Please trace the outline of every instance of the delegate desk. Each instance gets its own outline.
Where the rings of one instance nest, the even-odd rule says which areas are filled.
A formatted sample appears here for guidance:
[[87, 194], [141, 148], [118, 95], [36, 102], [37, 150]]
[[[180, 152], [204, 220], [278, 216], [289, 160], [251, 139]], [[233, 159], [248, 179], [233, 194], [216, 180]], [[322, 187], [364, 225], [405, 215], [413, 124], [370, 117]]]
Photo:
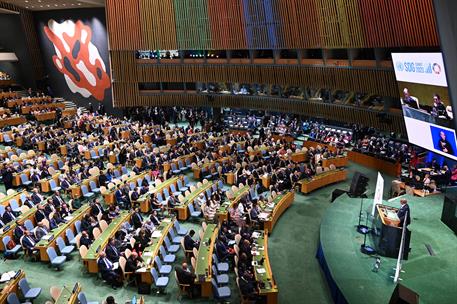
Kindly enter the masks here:
[[184, 200], [181, 204], [174, 207], [174, 210], [178, 212], [178, 219], [182, 221], [183, 221], [187, 220], [189, 216], [189, 212], [188, 205], [194, 201], [201, 193], [205, 193], [208, 189], [212, 188], [213, 182], [207, 182], [184, 198]]
[[146, 284], [151, 285], [153, 281], [152, 279], [151, 270], [154, 266], [154, 258], [159, 255], [159, 248], [163, 245], [165, 236], [166, 237], [170, 229], [173, 229], [173, 222], [170, 218], [166, 218], [162, 220], [159, 226], [156, 227], [151, 237], [150, 244], [144, 248], [142, 256], [145, 266], [137, 270], [141, 282]]
[[333, 164], [334, 166], [338, 168], [341, 167], [347, 167], [348, 163], [348, 157], [346, 156], [336, 156], [338, 157], [326, 158], [322, 158], [322, 167], [329, 167]]
[[[34, 206], [34, 207], [28, 210], [20, 215], [14, 220], [9, 223], [5, 223], [5, 226], [1, 229], [0, 230], [0, 251], [4, 251], [5, 250], [4, 245], [2, 241], [5, 236], [8, 236], [13, 237], [14, 229], [16, 228], [17, 224], [18, 223], [22, 225], [26, 220], [31, 220], [35, 227], [35, 225], [36, 225], [34, 216], [37, 210], [37, 206]], [[40, 204], [44, 206], [48, 203], [44, 202]]]
[[401, 182], [399, 183], [400, 189], [405, 190], [406, 194], [410, 194], [409, 190], [410, 191], [411, 191], [413, 195], [420, 197], [426, 197], [432, 195], [437, 195], [443, 193], [437, 190], [436, 190], [432, 192], [426, 191], [426, 189], [416, 189], [410, 186], [408, 186], [405, 182]]
[[81, 187], [83, 185], [87, 186], [89, 192], [91, 191], [90, 188], [90, 182], [93, 181], [96, 183], [96, 184], [98, 188], [98, 180], [99, 176], [98, 174], [90, 177], [81, 181], [81, 183], [76, 184], [72, 184], [69, 189], [70, 189], [72, 199], [78, 199], [82, 196], [82, 192]]
[[401, 174], [401, 164], [399, 161], [393, 162], [358, 152], [352, 151], [348, 151], [348, 156], [350, 161], [357, 163], [362, 165], [396, 177]]
[[291, 160], [296, 163], [301, 163], [307, 161], [308, 157], [308, 154], [305, 152], [296, 152], [291, 155]]
[[58, 187], [60, 183], [59, 178], [60, 174], [61, 173], [57, 172], [51, 178], [43, 179], [39, 181], [41, 187], [41, 191], [44, 193], [50, 192], [51, 191], [50, 182], [51, 179], [55, 181], [55, 182]]
[[256, 236], [254, 242], [256, 249], [253, 254], [254, 270], [255, 277], [257, 282], [259, 282], [259, 296], [263, 298], [265, 303], [270, 304], [274, 304], [278, 303], [278, 294], [279, 290], [273, 276], [268, 254], [268, 231], [256, 231], [252, 234]]
[[299, 181], [301, 185], [301, 192], [305, 194], [309, 193], [315, 190], [326, 186], [335, 183], [346, 180], [347, 174], [347, 170], [336, 169], [338, 170], [333, 170], [324, 172], [318, 175], [313, 176], [313, 177]]
[[[109, 205], [114, 204], [116, 200], [115, 197], [115, 192], [117, 189], [116, 185], [115, 187], [108, 189], [105, 191], [101, 193], [106, 204]], [[122, 176], [118, 178], [114, 178], [109, 182], [115, 184], [116, 184], [116, 182], [121, 180]], [[137, 175], [134, 176], [129, 178], [128, 181], [134, 181], [136, 184], [136, 181], [138, 177]], [[117, 167], [113, 167], [113, 171], [117, 170], [121, 173], [123, 167], [119, 166]], [[118, 184], [122, 184], [125, 182], [123, 181]], [[96, 181], [97, 186], [98, 185], [98, 181]]]
[[6, 206], [5, 207], [10, 205], [10, 201], [14, 199], [19, 203], [21, 202], [21, 200], [20, 198], [22, 194], [25, 194], [27, 196], [28, 194], [26, 190], [23, 190], [19, 192], [16, 192], [1, 199], [0, 200], [0, 205]]
[[133, 214], [127, 211], [122, 211], [119, 216], [112, 221], [108, 227], [93, 243], [90, 247], [86, 255], [83, 259], [83, 262], [88, 269], [89, 273], [98, 273], [98, 267], [97, 262], [99, 257], [99, 253], [104, 250], [107, 245], [110, 238], [114, 237], [115, 233], [120, 229], [122, 224], [126, 222], [129, 222], [132, 215]]
[[267, 203], [260, 213], [259, 217], [259, 221], [263, 222], [263, 226], [266, 233], [271, 233], [276, 223], [285, 210], [287, 210], [293, 202], [295, 197], [295, 191], [289, 191], [288, 193], [282, 194], [276, 196], [271, 203]]
[[186, 164], [187, 159], [189, 159], [192, 164], [194, 156], [196, 154], [192, 153], [189, 153], [191, 154], [184, 155], [167, 162], [163, 164], [163, 171], [165, 172], [170, 171], [171, 167], [171, 165], [173, 162], [178, 169], [179, 167], [179, 161], [181, 161], [184, 166], [188, 166]]
[[24, 278], [25, 278], [25, 273], [23, 270], [19, 270], [12, 279], [4, 283], [0, 283], [0, 289], [1, 287], [0, 294], [0, 303], [7, 303], [7, 298], [9, 294], [15, 292], [18, 296], [19, 292], [19, 281]]
[[275, 141], [279, 141], [277, 140], [288, 142], [286, 143], [291, 143], [295, 141], [295, 138], [293, 136], [289, 135], [272, 134], [272, 139]]
[[232, 199], [226, 201], [222, 204], [221, 205], [217, 211], [217, 216], [219, 224], [220, 223], [228, 220], [229, 209], [232, 208], [235, 203], [240, 201], [243, 197], [248, 195], [250, 190], [249, 184], [239, 189], [238, 190], [238, 191], [234, 193]]
[[201, 166], [201, 168], [199, 167], [195, 167], [191, 170], [193, 170], [193, 174], [195, 179], [200, 180], [201, 178], [201, 173], [204, 169], [208, 170], [205, 172], [213, 172], [211, 171], [215, 166], [217, 164], [222, 164], [232, 159], [232, 157], [230, 156], [226, 156], [210, 162], [203, 163]]
[[13, 117], [10, 117], [2, 119], [0, 119], [0, 127], [11, 126], [24, 124], [28, 121], [27, 120], [24, 116], [17, 116]]
[[27, 106], [22, 106], [21, 109], [21, 113], [24, 114], [28, 114], [36, 110], [51, 109], [61, 108], [62, 110], [65, 109], [65, 104], [63, 103], [45, 103], [47, 104], [42, 104]]
[[196, 265], [195, 270], [196, 280], [196, 284], [199, 284], [201, 288], [201, 296], [207, 298], [212, 295], [212, 286], [211, 282], [212, 274], [212, 257], [215, 246], [215, 242], [218, 234], [218, 226], [215, 224], [208, 224], [202, 239], [201, 239], [197, 257], [196, 258]]
[[81, 291], [81, 287], [80, 283], [76, 283], [74, 287], [71, 289], [65, 286], [61, 290], [59, 295], [55, 301], [54, 304], [75, 304], [79, 303], [78, 296], [79, 292]]
[[228, 185], [232, 185], [235, 184], [235, 176], [236, 178], [235, 174], [236, 170], [232, 172], [225, 173], [226, 179], [226, 181], [225, 181]]
[[139, 197], [138, 201], [137, 202], [139, 203], [141, 212], [146, 213], [147, 213], [151, 210], [150, 193], [155, 194], [159, 193], [163, 194], [164, 189], [170, 190], [168, 191], [171, 192], [170, 189], [171, 185], [173, 185], [177, 188], [177, 181], [179, 180], [183, 180], [182, 176], [178, 177], [174, 177], [167, 180], [158, 185], [150, 191], [149, 191], [145, 194]]
[[66, 236], [65, 231], [70, 228], [75, 233], [75, 222], [82, 219], [90, 210], [89, 204], [85, 204], [73, 213], [71, 214], [71, 218], [65, 223], [60, 224], [59, 226], [52, 230], [45, 236], [35, 245], [35, 249], [39, 250], [40, 256], [40, 261], [50, 261], [47, 252], [46, 253], [47, 248], [52, 247], [56, 248], [56, 240], [58, 236], [62, 237], [62, 239], [66, 240]]
[[303, 142], [303, 147], [309, 148], [313, 148], [315, 149], [319, 147], [324, 147], [328, 149], [328, 150], [332, 152], [336, 152], [337, 151], [337, 147], [333, 146], [327, 144], [314, 141], [310, 140], [308, 140]]
[[37, 121], [43, 121], [52, 120], [56, 119], [56, 112], [54, 111], [49, 111], [51, 112], [39, 113], [38, 113], [34, 115]]
[[26, 169], [21, 172], [15, 173], [13, 173], [13, 186], [17, 187], [21, 186], [22, 182], [21, 177], [22, 174], [25, 174], [30, 180], [30, 169]]

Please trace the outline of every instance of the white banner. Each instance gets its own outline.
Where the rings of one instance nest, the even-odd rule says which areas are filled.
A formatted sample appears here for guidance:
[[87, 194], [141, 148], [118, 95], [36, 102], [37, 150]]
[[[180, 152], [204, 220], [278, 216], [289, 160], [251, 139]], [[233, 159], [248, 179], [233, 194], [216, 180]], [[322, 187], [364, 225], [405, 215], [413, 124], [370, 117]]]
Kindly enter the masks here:
[[376, 205], [378, 204], [382, 204], [383, 198], [384, 179], [383, 179], [382, 175], [378, 172], [375, 194], [373, 201], [372, 216], [376, 215], [375, 214]]
[[447, 87], [447, 82], [443, 58], [441, 53], [392, 53], [392, 59], [397, 81], [414, 83]]

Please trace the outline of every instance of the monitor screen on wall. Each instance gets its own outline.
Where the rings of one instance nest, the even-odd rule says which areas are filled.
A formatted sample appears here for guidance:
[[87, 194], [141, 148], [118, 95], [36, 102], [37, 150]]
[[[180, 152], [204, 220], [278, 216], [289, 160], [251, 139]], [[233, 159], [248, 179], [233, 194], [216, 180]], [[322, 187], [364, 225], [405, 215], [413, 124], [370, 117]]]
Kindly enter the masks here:
[[455, 160], [457, 160], [457, 142], [456, 133], [454, 129], [454, 114], [451, 101], [449, 96], [446, 75], [442, 53], [392, 53], [392, 58], [401, 99], [402, 109], [409, 141], [411, 143]]

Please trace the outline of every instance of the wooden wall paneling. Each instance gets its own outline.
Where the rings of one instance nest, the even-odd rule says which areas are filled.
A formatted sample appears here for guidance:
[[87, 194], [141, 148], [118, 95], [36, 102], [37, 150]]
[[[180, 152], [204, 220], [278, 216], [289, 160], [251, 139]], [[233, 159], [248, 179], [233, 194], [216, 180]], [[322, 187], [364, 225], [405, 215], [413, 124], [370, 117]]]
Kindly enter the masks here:
[[[333, 67], [313, 67], [305, 66], [295, 67], [268, 65], [182, 65], [169, 65], [146, 65], [139, 67], [138, 78], [152, 82], [162, 81], [167, 82], [214, 82], [277, 84], [285, 86], [292, 85], [301, 85], [316, 88], [338, 89], [346, 91], [354, 91], [371, 93], [398, 98], [397, 87], [393, 71], [364, 69]], [[113, 55], [113, 64], [119, 64], [119, 60]], [[129, 79], [136, 79], [135, 76], [129, 76]], [[129, 61], [133, 53], [129, 53]], [[121, 61], [124, 66], [126, 61]], [[116, 69], [115, 74], [119, 74]]]
[[15, 5], [8, 3], [0, 1], [0, 7], [12, 11], [19, 12], [22, 26], [24, 32], [29, 55], [33, 66], [34, 75], [33, 76], [36, 81], [42, 79], [45, 75], [45, 70], [40, 47], [39, 44], [33, 15], [31, 11], [27, 10]]

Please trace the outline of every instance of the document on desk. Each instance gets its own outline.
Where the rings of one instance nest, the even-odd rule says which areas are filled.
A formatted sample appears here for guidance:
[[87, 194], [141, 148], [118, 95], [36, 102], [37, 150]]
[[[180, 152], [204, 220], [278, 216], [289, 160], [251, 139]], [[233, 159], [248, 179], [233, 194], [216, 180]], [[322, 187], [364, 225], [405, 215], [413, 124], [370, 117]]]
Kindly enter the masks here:
[[263, 268], [257, 268], [256, 270], [259, 274], [263, 274], [267, 271]]
[[152, 233], [151, 237], [154, 238], [160, 238], [162, 236], [162, 232], [158, 230], [156, 230]]
[[3, 273], [0, 279], [0, 283], [2, 283], [6, 282], [10, 280], [15, 276], [16, 272], [12, 271], [8, 271], [10, 272]]
[[[259, 219], [264, 219], [264, 220], [268, 218], [270, 214], [265, 212], [262, 212], [258, 215]], [[254, 235], [253, 236], [254, 238]]]
[[[255, 238], [256, 238], [260, 237], [260, 233], [256, 231], [252, 233], [252, 237]], [[260, 215], [259, 216], [260, 218]]]
[[54, 236], [52, 234], [48, 234], [46, 235], [41, 238], [43, 240], [48, 241]]

